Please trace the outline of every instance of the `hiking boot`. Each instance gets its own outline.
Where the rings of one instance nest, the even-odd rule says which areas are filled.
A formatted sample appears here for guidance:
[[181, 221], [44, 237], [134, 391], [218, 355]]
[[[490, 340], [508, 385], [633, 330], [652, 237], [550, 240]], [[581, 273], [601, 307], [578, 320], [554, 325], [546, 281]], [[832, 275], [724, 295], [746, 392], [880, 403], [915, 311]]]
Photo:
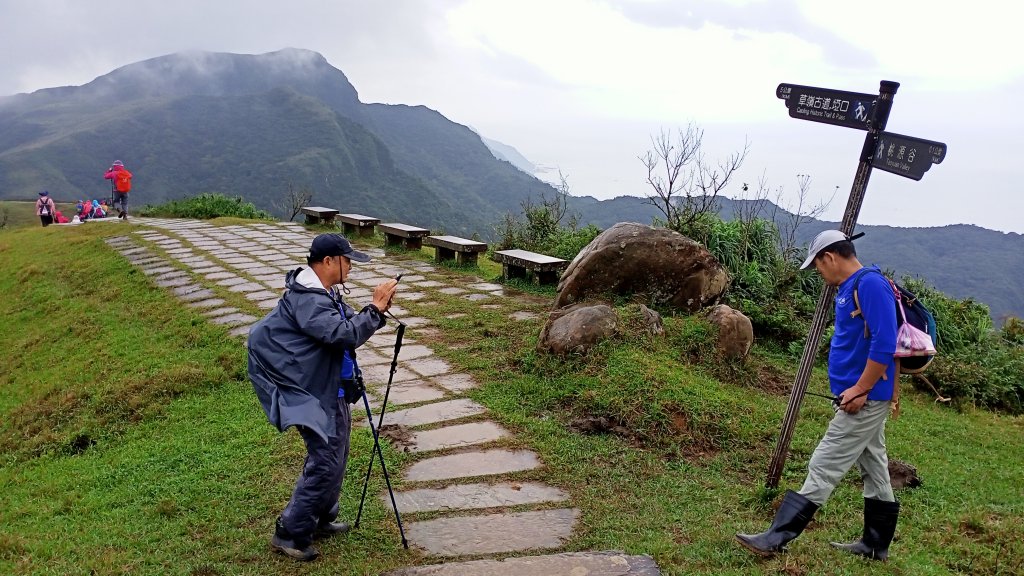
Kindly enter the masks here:
[[829, 543], [835, 548], [868, 558], [883, 561], [887, 560], [889, 546], [894, 536], [900, 507], [898, 502], [891, 502], [868, 498], [864, 498], [864, 525], [862, 539], [851, 543]]
[[757, 534], [736, 534], [737, 541], [750, 551], [762, 556], [769, 556], [786, 551], [785, 545], [799, 536], [809, 523], [819, 506], [803, 496], [791, 490], [786, 493], [769, 529], [765, 532]]
[[270, 541], [271, 547], [274, 551], [299, 561], [311, 561], [317, 558], [320, 554], [319, 550], [313, 546], [309, 537], [303, 538], [297, 538], [291, 535], [283, 526], [280, 518], [278, 517], [275, 528], [275, 532]]
[[322, 539], [345, 533], [350, 530], [350, 524], [343, 522], [323, 522], [319, 524], [314, 532], [313, 539]]
[[118, 216], [118, 218], [123, 218], [125, 214], [125, 212], [123, 211], [119, 211]]

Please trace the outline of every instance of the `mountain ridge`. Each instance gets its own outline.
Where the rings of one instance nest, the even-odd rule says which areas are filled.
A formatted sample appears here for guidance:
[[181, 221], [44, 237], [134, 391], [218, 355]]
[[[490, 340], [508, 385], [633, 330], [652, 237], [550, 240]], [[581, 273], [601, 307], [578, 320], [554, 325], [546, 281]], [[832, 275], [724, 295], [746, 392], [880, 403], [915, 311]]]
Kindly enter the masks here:
[[[136, 175], [135, 203], [157, 203], [205, 192], [239, 195], [277, 214], [288, 188], [311, 189], [316, 203], [468, 236], [493, 237], [495, 225], [505, 213], [520, 213], [523, 203], [554, 194], [554, 189], [507, 160], [499, 159], [485, 137], [423, 105], [363, 103], [346, 75], [314, 51], [290, 48], [260, 55], [194, 52], [165, 55], [120, 67], [83, 85], [50, 88], [0, 98], [0, 199], [34, 197], [35, 190], [47, 188], [59, 200], [107, 196], [110, 187], [101, 174], [114, 158], [122, 159]], [[1024, 315], [1024, 290], [1017, 280], [1024, 275], [1024, 238], [968, 225], [933, 228], [857, 227], [871, 232], [858, 244], [872, 261], [898, 272], [924, 276], [937, 288], [956, 297], [973, 296], [989, 304], [996, 319], [1007, 314]], [[587, 196], [570, 196], [567, 207], [584, 222], [606, 228], [619, 221], [651, 222], [660, 212], [642, 198], [626, 196], [602, 200]], [[805, 242], [818, 231], [839, 224], [816, 221], [803, 226], [798, 240]], [[723, 199], [723, 216], [730, 217], [739, 201]]]

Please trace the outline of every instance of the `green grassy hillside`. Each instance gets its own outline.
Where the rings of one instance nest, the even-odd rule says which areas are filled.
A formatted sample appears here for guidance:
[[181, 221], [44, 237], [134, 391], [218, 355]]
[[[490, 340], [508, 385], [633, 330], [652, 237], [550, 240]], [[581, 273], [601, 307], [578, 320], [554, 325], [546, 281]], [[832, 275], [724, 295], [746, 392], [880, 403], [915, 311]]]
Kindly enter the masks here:
[[[323, 543], [325, 558], [306, 566], [271, 555], [266, 542], [275, 516], [287, 498], [304, 451], [296, 433], [278, 434], [267, 424], [246, 380], [243, 344], [157, 288], [101, 241], [118, 226], [73, 227], [0, 231], [0, 350], [0, 570], [1, 574], [367, 574], [427, 560], [401, 549], [390, 512], [372, 498], [366, 524], [349, 536]], [[978, 411], [959, 413], [906, 386], [904, 416], [887, 427], [891, 455], [917, 465], [924, 486], [898, 493], [905, 509], [888, 565], [869, 563], [830, 550], [828, 541], [856, 537], [861, 522], [859, 489], [852, 473], [787, 557], [757, 560], [732, 542], [733, 532], [766, 528], [771, 516], [770, 499], [760, 488], [782, 412], [795, 361], [758, 348], [748, 366], [725, 366], [713, 359], [702, 324], [685, 318], [666, 318], [666, 339], [626, 337], [598, 348], [590, 358], [555, 361], [533, 352], [540, 321], [508, 322], [512, 310], [546, 311], [547, 297], [502, 299], [500, 308], [486, 310], [464, 299], [438, 297], [436, 306], [402, 303], [412, 314], [431, 318], [441, 335], [423, 341], [454, 366], [472, 373], [484, 385], [472, 394], [517, 436], [514, 442], [537, 449], [547, 467], [526, 473], [567, 490], [583, 515], [568, 549], [617, 549], [653, 555], [666, 574], [1012, 574], [1024, 556], [1024, 442], [1024, 420]], [[808, 457], [829, 418], [828, 401], [807, 398], [783, 480], [784, 488], [798, 487]], [[368, 433], [356, 432], [342, 515], [354, 516], [359, 472], [369, 454]], [[607, 416], [624, 425], [624, 432], [592, 435], [576, 431], [571, 422], [580, 416]], [[467, 272], [493, 278], [497, 268], [483, 261], [484, 270], [441, 269], [448, 282], [464, 282]], [[408, 456], [387, 452], [396, 471]], [[818, 372], [811, 389], [824, 391], [824, 375]]]

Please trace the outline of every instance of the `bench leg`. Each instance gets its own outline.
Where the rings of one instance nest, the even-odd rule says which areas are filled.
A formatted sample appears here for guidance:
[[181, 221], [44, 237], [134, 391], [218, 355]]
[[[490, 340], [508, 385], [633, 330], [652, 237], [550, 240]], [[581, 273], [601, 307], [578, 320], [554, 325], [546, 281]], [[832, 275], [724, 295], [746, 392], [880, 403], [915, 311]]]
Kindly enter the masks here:
[[310, 215], [306, 214], [308, 215], [305, 215], [305, 224], [310, 225], [318, 224], [319, 222], [319, 218], [315, 216]]
[[526, 270], [524, 267], [503, 263], [503, 275], [506, 279], [521, 278], [526, 278]]
[[476, 252], [457, 252], [456, 255], [456, 263], [460, 265], [476, 265], [478, 253]]
[[369, 226], [359, 227], [359, 235], [362, 237], [372, 237], [375, 232], [375, 226]]
[[413, 250], [417, 251], [421, 250], [422, 246], [422, 238], [417, 237], [415, 238], [409, 238], [405, 240], [405, 247], [409, 250]]
[[403, 239], [397, 235], [389, 234], [385, 234], [385, 241], [387, 247], [394, 247], [403, 245]]
[[350, 238], [354, 236], [357, 230], [355, 225], [347, 223], [343, 223], [343, 232], [346, 238]]

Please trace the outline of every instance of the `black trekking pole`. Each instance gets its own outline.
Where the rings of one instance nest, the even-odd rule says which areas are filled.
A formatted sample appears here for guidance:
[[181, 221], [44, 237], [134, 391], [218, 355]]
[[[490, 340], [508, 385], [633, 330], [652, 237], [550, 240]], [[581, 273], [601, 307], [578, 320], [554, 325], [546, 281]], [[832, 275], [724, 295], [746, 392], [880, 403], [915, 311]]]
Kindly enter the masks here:
[[374, 452], [379, 457], [389, 495], [401, 535], [403, 547], [408, 550], [408, 545], [386, 467], [379, 441], [379, 429], [383, 422], [390, 390], [397, 367], [398, 358], [406, 325], [399, 320], [393, 358], [388, 382], [380, 413], [378, 425], [374, 426], [372, 415], [367, 396], [364, 389], [363, 399], [368, 421], [374, 441], [373, 452], [370, 459], [364, 481], [360, 503], [354, 527], [358, 528], [360, 522], [368, 488], [368, 484], [374, 461]]

